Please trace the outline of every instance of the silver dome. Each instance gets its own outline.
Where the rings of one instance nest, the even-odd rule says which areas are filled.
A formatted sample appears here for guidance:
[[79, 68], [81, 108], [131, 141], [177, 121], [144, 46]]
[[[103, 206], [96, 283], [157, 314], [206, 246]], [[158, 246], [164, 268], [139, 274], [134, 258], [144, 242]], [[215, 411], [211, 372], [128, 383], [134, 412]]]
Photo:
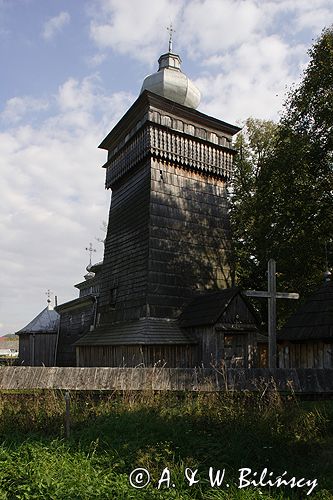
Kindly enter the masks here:
[[157, 72], [150, 75], [145, 78], [140, 93], [147, 90], [185, 106], [196, 109], [200, 102], [200, 92], [187, 76], [180, 69], [181, 60], [179, 56], [170, 52], [162, 55], [159, 59], [159, 68]]

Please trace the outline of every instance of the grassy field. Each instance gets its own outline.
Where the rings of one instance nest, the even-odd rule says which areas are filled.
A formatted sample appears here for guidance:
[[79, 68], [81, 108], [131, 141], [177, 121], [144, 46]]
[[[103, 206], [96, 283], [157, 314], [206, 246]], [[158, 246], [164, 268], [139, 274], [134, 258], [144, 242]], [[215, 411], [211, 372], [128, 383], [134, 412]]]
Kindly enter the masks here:
[[[333, 402], [299, 402], [292, 396], [282, 400], [276, 392], [261, 392], [255, 396], [246, 393], [208, 394], [141, 393], [107, 394], [71, 393], [71, 434], [69, 440], [64, 437], [64, 393], [52, 391], [30, 393], [1, 393], [0, 398], [0, 499], [171, 499], [202, 499], [206, 500], [239, 499], [333, 499]], [[238, 489], [241, 468], [252, 469], [246, 480], [257, 480], [261, 473], [267, 468], [266, 481], [287, 472], [283, 477], [310, 480], [317, 479], [318, 484], [308, 496], [311, 485], [278, 487], [248, 485]], [[129, 481], [130, 472], [140, 467], [149, 471], [150, 484], [137, 490]], [[225, 473], [222, 485], [213, 487], [210, 482], [209, 473], [210, 466], [213, 481], [218, 470]], [[132, 475], [132, 480], [146, 482], [148, 476], [143, 470], [141, 476]], [[189, 487], [190, 478], [198, 482]]]

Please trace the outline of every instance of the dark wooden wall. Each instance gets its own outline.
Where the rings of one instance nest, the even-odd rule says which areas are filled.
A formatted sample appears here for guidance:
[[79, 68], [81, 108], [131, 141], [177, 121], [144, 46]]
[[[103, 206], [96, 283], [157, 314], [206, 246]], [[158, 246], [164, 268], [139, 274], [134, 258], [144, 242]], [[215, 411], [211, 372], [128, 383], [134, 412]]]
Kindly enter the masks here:
[[188, 329], [190, 334], [198, 340], [198, 365], [207, 368], [213, 367], [220, 370], [222, 367], [231, 368], [250, 368], [259, 366], [258, 351], [256, 337], [256, 332], [252, 331], [236, 332], [228, 330], [222, 330], [213, 326], [207, 326], [205, 327], [193, 327]]
[[279, 368], [324, 368], [333, 369], [333, 342], [317, 341], [309, 341], [300, 343], [284, 342], [278, 346], [278, 360]]
[[74, 343], [90, 330], [90, 326], [93, 325], [95, 308], [94, 303], [92, 302], [82, 306], [70, 309], [65, 311], [61, 311], [60, 318], [60, 326], [59, 337], [57, 345], [57, 366], [76, 366], [76, 353]]
[[138, 366], [151, 367], [156, 365], [170, 367], [189, 368], [197, 365], [197, 357], [196, 346], [176, 344], [171, 346], [159, 345], [135, 345], [113, 346], [83, 346], [77, 347], [77, 362], [79, 367], [107, 367], [111, 366], [116, 367], [134, 367]]
[[257, 329], [258, 325], [258, 318], [255, 317], [254, 312], [247, 304], [245, 300], [241, 294], [237, 294], [226, 309], [220, 319], [219, 323], [227, 325], [243, 325], [253, 328]]
[[225, 184], [224, 180], [178, 167], [172, 164], [152, 159], [151, 172], [150, 232], [149, 239], [149, 275], [148, 298], [151, 316], [176, 318], [179, 314], [181, 309], [188, 300], [200, 291], [225, 287], [227, 282], [231, 283], [229, 260], [230, 250], [230, 241]]
[[131, 320], [147, 314], [154, 317], [177, 317], [184, 304], [200, 290], [225, 287], [226, 282], [231, 283], [231, 278], [229, 262], [230, 243], [225, 186], [225, 181], [154, 160], [149, 160], [138, 168], [128, 173], [125, 180], [121, 180], [113, 186], [108, 232], [106, 240], [99, 310], [101, 314], [100, 323]]
[[112, 199], [109, 218], [108, 230], [106, 239], [99, 305], [100, 319], [100, 324], [116, 321], [124, 321], [138, 318], [145, 313], [148, 257], [148, 228], [150, 177], [150, 163], [147, 159], [144, 164], [139, 165], [128, 173], [127, 176], [112, 186]]
[[54, 366], [55, 356], [56, 334], [44, 333], [34, 334], [19, 334], [19, 363], [28, 366]]

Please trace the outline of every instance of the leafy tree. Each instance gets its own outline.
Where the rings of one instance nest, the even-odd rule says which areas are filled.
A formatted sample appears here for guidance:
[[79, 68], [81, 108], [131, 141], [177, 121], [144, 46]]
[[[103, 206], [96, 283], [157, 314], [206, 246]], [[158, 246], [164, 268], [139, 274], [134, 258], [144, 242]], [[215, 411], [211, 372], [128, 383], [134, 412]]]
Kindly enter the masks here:
[[[244, 130], [237, 139], [236, 146], [240, 152], [235, 163], [235, 175], [231, 198], [231, 219], [236, 242], [235, 247], [238, 264], [239, 284], [245, 288], [258, 288], [266, 285], [265, 272], [268, 258], [275, 258], [278, 263], [278, 285], [281, 289], [297, 291], [304, 297], [320, 284], [326, 263], [325, 244], [328, 249], [328, 258], [332, 259], [333, 210], [333, 27], [325, 30], [309, 51], [310, 61], [299, 86], [290, 93], [286, 102], [282, 118], [279, 124], [251, 119], [247, 120]], [[289, 302], [281, 307], [289, 309]]]
[[258, 223], [261, 208], [258, 204], [258, 186], [259, 180], [262, 176], [262, 169], [275, 150], [278, 132], [278, 125], [271, 121], [250, 118], [246, 120], [243, 131], [237, 136], [235, 145], [239, 152], [234, 164], [234, 173], [231, 191], [231, 220], [235, 245], [236, 260], [237, 264], [236, 271], [241, 285], [246, 288], [258, 286], [262, 280], [255, 280], [254, 275], [258, 275], [257, 270], [259, 263], [258, 259], [262, 243], [258, 233], [259, 228]]
[[285, 104], [285, 111], [281, 121], [284, 125], [295, 133], [306, 135], [310, 140], [311, 146], [320, 146], [320, 150], [323, 156], [328, 154], [332, 161], [333, 141], [333, 31], [333, 24], [330, 28], [324, 29], [321, 36], [308, 51], [310, 58], [309, 64], [305, 71], [303, 79], [300, 85], [296, 89], [292, 89]]

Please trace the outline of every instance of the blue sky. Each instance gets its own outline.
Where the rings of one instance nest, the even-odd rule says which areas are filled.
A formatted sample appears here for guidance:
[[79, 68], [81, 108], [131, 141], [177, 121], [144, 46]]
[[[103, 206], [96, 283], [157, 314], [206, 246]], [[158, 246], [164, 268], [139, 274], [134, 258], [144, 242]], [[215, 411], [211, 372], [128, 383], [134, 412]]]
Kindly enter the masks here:
[[45, 290], [51, 289], [62, 302], [75, 298], [78, 292], [72, 286], [82, 280], [90, 257], [84, 248], [92, 241], [97, 251], [94, 255], [95, 261], [103, 258], [103, 245], [95, 239], [103, 237], [102, 222], [108, 218], [110, 192], [104, 191], [104, 171], [100, 168], [105, 160], [105, 153], [96, 147], [137, 97], [144, 77], [157, 69], [158, 56], [166, 51], [168, 38], [166, 28], [172, 21], [176, 31], [174, 38], [174, 51], [182, 56], [184, 71], [201, 90], [202, 100], [198, 110], [238, 125], [249, 116], [277, 120], [287, 90], [297, 83], [308, 61], [307, 50], [323, 28], [333, 22], [333, 0], [172, 0], [0, 0], [0, 51], [1, 65], [0, 96], [0, 221], [1, 241], [0, 334], [12, 333], [26, 325], [46, 304]]

